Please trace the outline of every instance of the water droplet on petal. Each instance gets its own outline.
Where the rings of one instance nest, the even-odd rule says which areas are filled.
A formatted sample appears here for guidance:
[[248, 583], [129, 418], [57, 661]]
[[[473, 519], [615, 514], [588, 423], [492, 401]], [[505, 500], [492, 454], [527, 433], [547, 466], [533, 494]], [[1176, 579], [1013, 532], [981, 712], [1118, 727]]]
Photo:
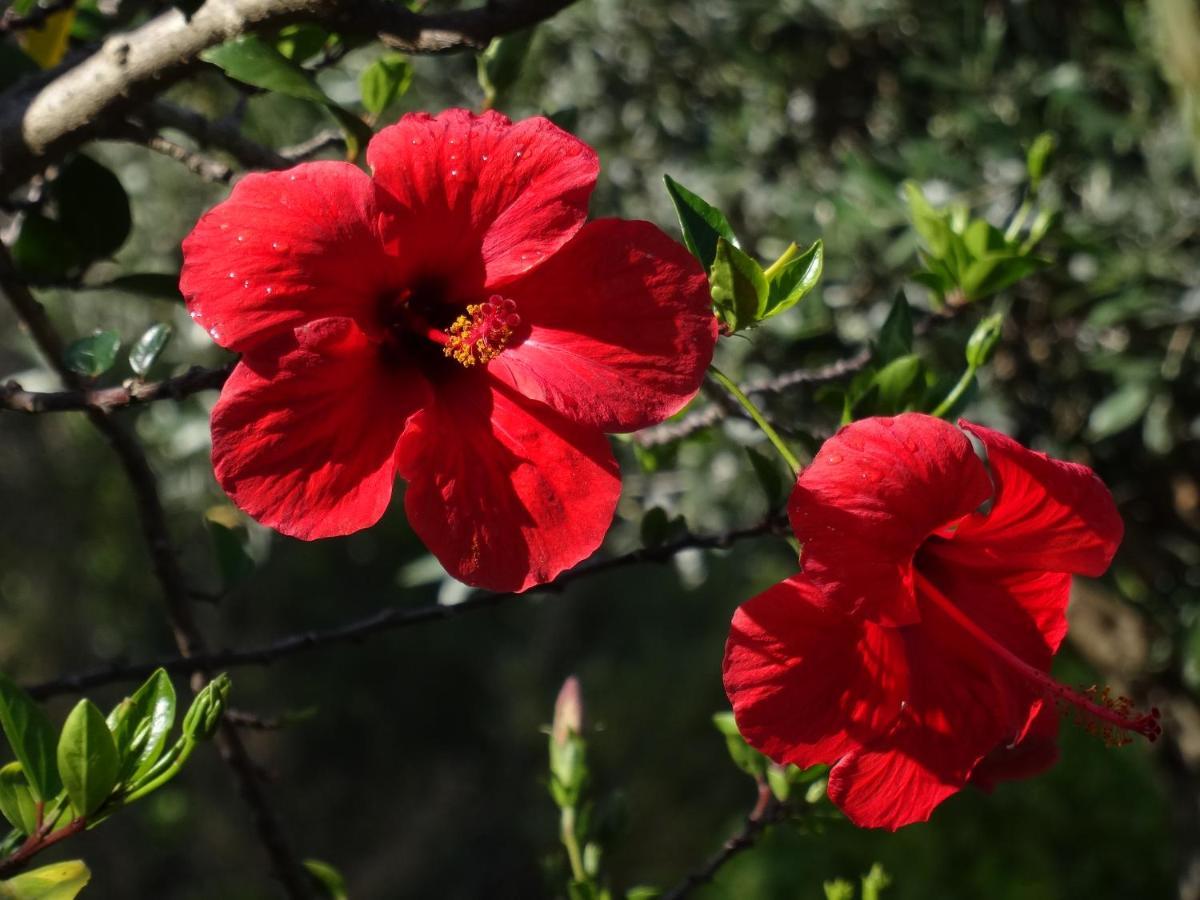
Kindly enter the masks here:
[[246, 240], [246, 236], [243, 234], [238, 234], [236, 240], [239, 242], [243, 242]]
[[231, 270], [228, 274], [228, 278], [231, 279], [236, 279], [236, 273], [232, 271]]
[[242, 284], [243, 288], [249, 288], [250, 286], [250, 281], [248, 280], [243, 280]]
[[514, 158], [519, 159], [523, 156], [523, 151], [521, 150], [517, 150], [514, 154]]
[[825, 457], [825, 461], [829, 464], [835, 465], [840, 463], [843, 459], [841, 455], [835, 454], [829, 454]]
[[265, 289], [266, 296], [267, 295], [271, 295], [273, 292], [273, 287], [268, 285]]
[[221, 231], [225, 231], [229, 229], [229, 224], [227, 223], [221, 223], [219, 227]]
[[286, 243], [278, 241], [273, 241], [271, 247], [275, 250], [280, 252], [284, 252], [288, 249], [288, 245]]
[[451, 177], [457, 177], [458, 175], [458, 170], [456, 169], [452, 169], [450, 173]]
[[485, 162], [489, 160], [489, 155], [487, 154], [482, 154], [481, 156], [481, 160]]

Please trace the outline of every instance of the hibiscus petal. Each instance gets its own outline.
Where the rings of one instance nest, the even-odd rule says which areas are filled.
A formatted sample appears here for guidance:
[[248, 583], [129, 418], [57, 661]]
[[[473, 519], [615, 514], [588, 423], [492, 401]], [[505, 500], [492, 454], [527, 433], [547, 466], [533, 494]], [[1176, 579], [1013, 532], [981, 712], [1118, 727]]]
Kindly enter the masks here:
[[937, 588], [989, 635], [1028, 663], [1044, 671], [1049, 669], [1051, 660], [1067, 632], [1066, 610], [1070, 595], [1071, 577], [1069, 573], [1049, 572], [996, 571], [986, 573], [960, 564], [958, 554], [947, 556], [942, 551], [956, 542], [934, 539], [923, 548], [918, 558], [918, 569], [935, 584]]
[[593, 149], [540, 116], [514, 123], [494, 111], [479, 116], [457, 108], [434, 117], [424, 113], [407, 114], [397, 124], [379, 131], [366, 151], [377, 185], [392, 195], [407, 213], [392, 225], [402, 256], [422, 268], [411, 276], [448, 280], [452, 292], [467, 297], [498, 287], [552, 255], [582, 227], [600, 165]]
[[750, 744], [780, 764], [804, 766], [831, 762], [886, 732], [899, 711], [902, 698], [907, 695], [907, 666], [898, 632], [837, 614], [815, 600], [816, 589], [799, 577], [783, 581], [743, 604], [735, 613], [725, 653], [724, 682], [740, 730]]
[[528, 333], [493, 362], [490, 370], [528, 396], [548, 404], [572, 420], [608, 432], [631, 432], [669, 418], [695, 396], [711, 360], [717, 332], [707, 280], [701, 268], [686, 250], [651, 223], [608, 219], [589, 223], [549, 261], [505, 290], [514, 302]]
[[411, 526], [448, 571], [466, 583], [494, 590], [521, 591], [548, 581], [596, 551], [609, 528], [620, 492], [619, 470], [607, 440], [598, 430], [573, 424], [549, 408], [516, 394], [508, 387], [477, 372], [467, 372], [438, 384], [434, 402], [411, 420], [398, 449], [397, 468], [409, 482], [405, 504]]
[[[828, 795], [856, 825], [894, 829], [928, 819], [934, 808], [964, 786], [978, 761], [1010, 734], [1010, 713], [1017, 700], [970, 637], [937, 605], [922, 602], [921, 623], [901, 629], [910, 671], [907, 703], [892, 731], [842, 758], [830, 773]], [[1024, 703], [1027, 710], [1034, 701], [1029, 697]]]
[[292, 339], [280, 338], [270, 346], [278, 355], [254, 354], [240, 362], [224, 386], [212, 416], [213, 460], [217, 480], [237, 506], [260, 522], [290, 536], [308, 540], [351, 533], [376, 523], [389, 504], [395, 475], [395, 449], [407, 418], [425, 399], [429, 388], [418, 372], [382, 365], [375, 347], [351, 319], [323, 319], [299, 328]]
[[912, 560], [917, 549], [930, 535], [979, 507], [992, 493], [986, 472], [963, 433], [946, 422], [913, 412], [894, 418], [870, 418], [846, 426], [825, 443], [810, 466], [802, 473], [789, 502], [789, 517], [801, 545], [804, 575], [823, 589], [822, 599], [849, 613], [864, 615], [883, 624], [902, 625], [919, 620], [914, 592]]
[[184, 261], [179, 285], [192, 317], [222, 346], [242, 353], [298, 325], [321, 317], [353, 317], [362, 328], [370, 329], [380, 294], [388, 288], [390, 263], [376, 228], [379, 216], [376, 193], [367, 174], [347, 163], [327, 161], [303, 164], [285, 172], [248, 174], [237, 183], [229, 198], [205, 214], [182, 244]]
[[943, 555], [957, 559], [962, 564], [987, 569], [1019, 569], [1053, 571], [1098, 576], [1107, 569], [1123, 535], [1123, 524], [1109, 491], [1091, 469], [1082, 465], [1057, 460], [1026, 448], [999, 432], [963, 421], [959, 425], [983, 443], [995, 485], [996, 499], [988, 514], [971, 516], [962, 522], [952, 542], [944, 548]]
[[1042, 703], [1025, 734], [1015, 743], [1005, 742], [993, 749], [974, 768], [969, 779], [970, 784], [990, 794], [998, 782], [1026, 778], [1038, 774], [1053, 766], [1059, 757], [1057, 738], [1059, 727], [1059, 713], [1053, 703]]

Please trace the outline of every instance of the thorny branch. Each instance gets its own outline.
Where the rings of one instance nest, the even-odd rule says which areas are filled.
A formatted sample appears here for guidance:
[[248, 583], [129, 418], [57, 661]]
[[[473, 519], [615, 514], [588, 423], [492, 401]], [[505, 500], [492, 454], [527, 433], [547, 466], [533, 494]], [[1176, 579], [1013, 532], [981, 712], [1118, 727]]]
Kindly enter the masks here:
[[639, 549], [617, 556], [584, 564], [564, 573], [551, 583], [534, 587], [524, 593], [490, 593], [476, 594], [455, 605], [430, 604], [411, 608], [389, 607], [329, 629], [308, 631], [273, 640], [260, 646], [201, 653], [188, 658], [181, 655], [156, 660], [103, 667], [30, 686], [28, 692], [39, 699], [117, 682], [141, 680], [160, 667], [172, 672], [187, 672], [198, 666], [208, 669], [223, 669], [251, 665], [268, 665], [285, 658], [345, 643], [356, 643], [373, 636], [497, 607], [533, 594], [558, 591], [570, 584], [603, 572], [643, 563], [664, 563], [686, 549], [727, 549], [742, 540], [782, 532], [787, 525], [780, 516], [772, 516], [755, 525], [708, 535], [690, 533], [658, 546]]
[[[210, 668], [194, 660], [205, 652], [204, 640], [193, 617], [188, 588], [170, 537], [155, 475], [136, 437], [102, 408], [88, 407], [85, 412], [92, 425], [109, 441], [125, 471], [135, 497], [143, 533], [163, 593], [169, 620], [181, 658], [187, 662], [186, 670], [193, 674], [193, 688], [200, 689]], [[234, 773], [242, 795], [251, 810], [261, 840], [271, 860], [273, 871], [290, 898], [302, 900], [311, 896], [308, 880], [291, 850], [277, 817], [264, 795], [255, 768], [234, 725], [224, 722], [214, 739], [221, 756]], [[76, 391], [87, 390], [83, 380], [63, 363], [63, 343], [41, 305], [14, 272], [6, 249], [0, 249], [0, 287], [43, 355], [68, 387]]]

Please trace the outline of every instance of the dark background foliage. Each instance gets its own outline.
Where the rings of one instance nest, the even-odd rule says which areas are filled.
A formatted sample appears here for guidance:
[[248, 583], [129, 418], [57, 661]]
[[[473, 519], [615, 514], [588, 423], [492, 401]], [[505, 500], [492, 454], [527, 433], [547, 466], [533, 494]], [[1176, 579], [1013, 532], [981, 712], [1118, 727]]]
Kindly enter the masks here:
[[[898, 287], [920, 308], [930, 299], [911, 278], [918, 260], [899, 184], [914, 178], [932, 200], [962, 199], [1000, 225], [1017, 203], [1026, 147], [1046, 129], [1059, 138], [1047, 192], [1062, 211], [1061, 225], [1041, 249], [1054, 265], [1004, 295], [931, 326], [917, 348], [936, 371], [957, 376], [964, 341], [983, 314], [1010, 304], [1002, 342], [968, 414], [1039, 448], [1094, 465], [1119, 499], [1128, 537], [1103, 591], [1135, 612], [1146, 636], [1132, 684], [1185, 710], [1200, 679], [1200, 386], [1194, 329], [1200, 306], [1192, 97], [1200, 88], [1169, 54], [1171, 3], [852, 0], [584, 0], [539, 29], [520, 81], [497, 105], [514, 117], [547, 112], [599, 149], [604, 169], [591, 211], [676, 225], [660, 177], [666, 171], [723, 208], [748, 247], [770, 260], [789, 242], [824, 238], [828, 260], [822, 286], [796, 311], [720, 348], [722, 367], [746, 379], [848, 357], [875, 335]], [[597, 789], [625, 795], [629, 826], [609, 859], [615, 884], [671, 884], [713, 852], [753, 803], [753, 784], [733, 767], [709, 716], [725, 707], [719, 661], [733, 607], [791, 570], [789, 546], [765, 537], [728, 552], [683, 554], [673, 565], [627, 569], [456, 620], [233, 673], [236, 706], [268, 715], [312, 711], [284, 730], [248, 734], [298, 850], [338, 865], [356, 897], [539, 897], [547, 894], [541, 859], [557, 853], [557, 815], [545, 788], [546, 723], [560, 682], [572, 671], [582, 680]], [[879, 860], [894, 877], [891, 897], [1115, 898], [1168, 896], [1200, 836], [1179, 809], [1194, 808], [1185, 724], [1176, 743], [1158, 753], [1140, 745], [1114, 749], [1067, 725], [1059, 767], [1036, 779], [954, 797], [929, 822], [891, 836], [832, 823], [822, 833], [782, 827], [725, 871], [707, 897], [821, 897], [823, 879], [858, 876]], [[0, 417], [0, 668], [29, 683], [106, 660], [168, 654], [170, 643], [122, 474], [79, 416]], [[244, 644], [393, 607], [453, 598], [454, 586], [419, 577], [424, 555], [396, 502], [377, 529], [348, 538], [303, 545], [244, 523], [257, 569], [199, 615], [221, 644]], [[96, 874], [87, 897], [258, 898], [272, 894], [246, 815], [214, 754], [204, 752], [172, 786], [75, 843]], [[657, 504], [703, 532], [761, 520], [766, 507], [739, 446], [759, 439], [734, 421], [655, 453], [652, 472], [622, 443], [626, 488], [610, 549], [636, 547], [642, 513]], [[206, 451], [211, 393], [127, 414], [149, 447], [192, 580], [219, 594], [222, 576], [203, 514], [228, 504], [212, 479]], [[132, 200], [134, 233], [110, 266], [113, 273], [178, 271], [180, 241], [201, 211], [225, 194], [166, 159], [124, 144], [96, 143], [88, 151], [114, 169]], [[68, 334], [113, 327], [128, 344], [156, 320], [178, 326], [161, 369], [223, 359], [174, 299], [47, 290], [41, 295]], [[414, 85], [380, 122], [410, 110], [481, 104], [472, 57], [416, 59]], [[271, 93], [250, 96], [245, 131], [271, 147], [296, 142], [331, 124], [315, 106]], [[802, 385], [768, 403], [810, 449], [839, 423], [840, 398]], [[234, 108], [240, 93], [213, 69], [172, 88], [172, 99], [215, 116]], [[37, 359], [1, 306], [0, 370], [35, 388]], [[353, 107], [359, 73], [379, 51], [367, 46], [319, 76], [330, 96]], [[1068, 646], [1058, 675], [1085, 684], [1098, 678]]]

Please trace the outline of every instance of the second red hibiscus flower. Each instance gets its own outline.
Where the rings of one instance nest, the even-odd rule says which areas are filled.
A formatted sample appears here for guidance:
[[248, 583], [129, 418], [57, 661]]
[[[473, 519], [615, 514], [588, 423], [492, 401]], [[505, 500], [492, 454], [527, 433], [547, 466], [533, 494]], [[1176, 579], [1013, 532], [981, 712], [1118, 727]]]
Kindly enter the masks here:
[[243, 354], [212, 415], [213, 455], [217, 479], [241, 509], [280, 532], [307, 539], [346, 534], [374, 524], [387, 508], [397, 476], [409, 482], [404, 504], [412, 527], [450, 572], [470, 584], [516, 591], [547, 581], [596, 550], [610, 524], [620, 490], [619, 472], [604, 432], [631, 432], [667, 418], [694, 397], [710, 361], [717, 334], [705, 274], [683, 248], [649, 223], [614, 220], [584, 221], [599, 165], [592, 149], [541, 118], [513, 124], [500, 115], [453, 110], [436, 117], [412, 114], [378, 134], [367, 151], [374, 178], [346, 163], [320, 162], [242, 179], [229, 199], [205, 215], [185, 241], [181, 288], [192, 316], [220, 345]]
[[988, 788], [997, 780], [1034, 774], [1055, 761], [1058, 705], [1117, 743], [1128, 733], [1158, 736], [1157, 715], [1135, 716], [1125, 702], [1073, 692], [1045, 674], [1068, 628], [1065, 615], [1072, 574], [1097, 576], [1107, 568], [1124, 531], [1110, 493], [1089, 469], [1031, 452], [1000, 433], [964, 422], [959, 427], [919, 414], [855, 422], [829, 440], [799, 479], [788, 506], [792, 526], [802, 546], [802, 572], [741, 605], [734, 618], [725, 658], [725, 683], [740, 730], [751, 744], [781, 764], [832, 764], [828, 795], [857, 825], [894, 828], [927, 819], [937, 805], [971, 781]]

